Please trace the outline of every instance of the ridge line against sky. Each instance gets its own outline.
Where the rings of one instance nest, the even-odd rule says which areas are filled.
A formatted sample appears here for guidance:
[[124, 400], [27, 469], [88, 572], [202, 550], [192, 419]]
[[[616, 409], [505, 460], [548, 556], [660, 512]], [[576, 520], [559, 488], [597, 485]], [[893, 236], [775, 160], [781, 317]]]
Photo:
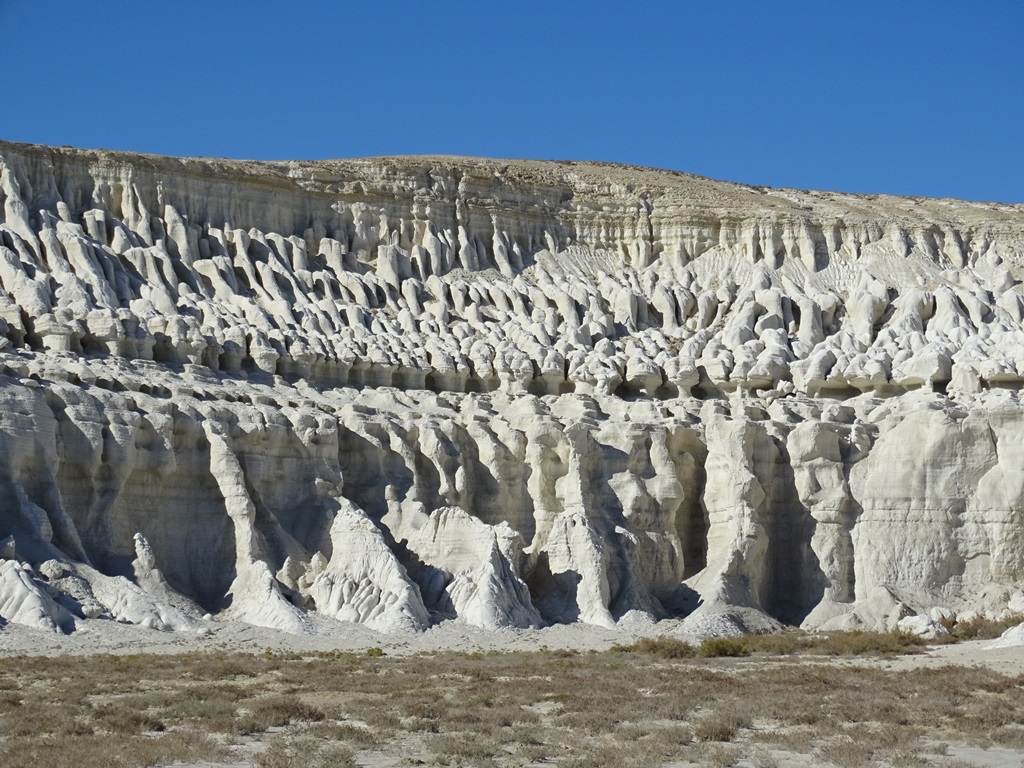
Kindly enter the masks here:
[[643, 5], [521, 2], [493, 7], [457, 0], [440, 5], [382, 0], [372, 5], [314, 0], [288, 5], [268, 0], [210, 3], [197, 0], [83, 3], [72, 0], [0, 0], [0, 22], [7, 64], [0, 139], [169, 155], [271, 160], [426, 154], [616, 162], [675, 170], [754, 185], [1023, 203], [1024, 199], [1024, 3], [1010, 1], [971, 5], [949, 2], [760, 3], [736, 0], [707, 4], [653, 0]]

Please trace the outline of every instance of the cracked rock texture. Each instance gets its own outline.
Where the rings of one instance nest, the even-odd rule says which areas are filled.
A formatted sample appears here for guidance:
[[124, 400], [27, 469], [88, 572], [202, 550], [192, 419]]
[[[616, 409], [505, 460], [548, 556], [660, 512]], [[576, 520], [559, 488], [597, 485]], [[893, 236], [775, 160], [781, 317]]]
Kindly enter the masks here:
[[60, 633], [109, 619], [165, 630], [204, 631], [213, 617], [297, 632], [353, 621], [388, 632], [418, 631], [447, 618], [495, 630], [575, 621], [613, 627], [628, 615], [677, 620], [694, 635], [769, 630], [784, 623], [823, 628], [917, 626], [907, 617], [1002, 612], [1024, 601], [1024, 289], [1024, 206], [753, 188], [670, 172], [613, 165], [426, 157], [267, 163], [159, 157], [0, 143], [0, 619]]

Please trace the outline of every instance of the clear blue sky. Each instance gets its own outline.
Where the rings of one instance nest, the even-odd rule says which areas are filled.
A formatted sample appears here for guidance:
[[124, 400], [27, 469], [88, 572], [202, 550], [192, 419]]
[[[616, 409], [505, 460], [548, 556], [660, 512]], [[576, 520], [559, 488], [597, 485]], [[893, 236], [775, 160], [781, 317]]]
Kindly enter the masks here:
[[0, 139], [173, 154], [272, 159], [438, 153], [520, 158], [602, 160], [669, 168], [752, 184], [1024, 202], [1024, 1], [891, 0], [594, 2], [386, 2], [230, 0], [0, 0], [0, 35], [4, 74], [0, 98]]

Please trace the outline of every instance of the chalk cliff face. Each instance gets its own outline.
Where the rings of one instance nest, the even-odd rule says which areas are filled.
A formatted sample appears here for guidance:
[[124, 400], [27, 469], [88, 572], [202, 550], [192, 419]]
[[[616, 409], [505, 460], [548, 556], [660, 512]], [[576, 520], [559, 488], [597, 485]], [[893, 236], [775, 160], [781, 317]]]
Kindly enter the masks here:
[[1024, 409], [1024, 206], [749, 188], [670, 172], [610, 165], [427, 157], [275, 163], [175, 159], [0, 143], [0, 619], [58, 631], [109, 618], [169, 630], [201, 629], [205, 614], [299, 633], [324, 626], [323, 617], [389, 631], [416, 631], [447, 617], [490, 629], [576, 621], [612, 627], [628, 615], [684, 618], [683, 628], [698, 634], [770, 629], [782, 622], [814, 627], [890, 627], [914, 613], [1005, 610], [1024, 601]]

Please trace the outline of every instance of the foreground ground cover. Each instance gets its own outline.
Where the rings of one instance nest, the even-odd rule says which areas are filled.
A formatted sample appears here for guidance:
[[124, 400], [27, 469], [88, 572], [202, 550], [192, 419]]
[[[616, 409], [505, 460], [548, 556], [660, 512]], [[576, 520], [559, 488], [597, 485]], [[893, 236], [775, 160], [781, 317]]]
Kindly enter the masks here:
[[172, 763], [316, 767], [358, 765], [558, 766], [781, 765], [965, 765], [950, 756], [949, 745], [1010, 748], [1024, 753], [1024, 678], [973, 667], [889, 669], [864, 657], [920, 651], [920, 642], [907, 636], [849, 633], [817, 642], [756, 639], [711, 641], [695, 647], [674, 639], [651, 639], [599, 653], [549, 652], [480, 654], [440, 653], [392, 658], [375, 649], [363, 654], [263, 655], [194, 653], [175, 656], [17, 657], [0, 660], [0, 750], [4, 766], [140, 766]]

